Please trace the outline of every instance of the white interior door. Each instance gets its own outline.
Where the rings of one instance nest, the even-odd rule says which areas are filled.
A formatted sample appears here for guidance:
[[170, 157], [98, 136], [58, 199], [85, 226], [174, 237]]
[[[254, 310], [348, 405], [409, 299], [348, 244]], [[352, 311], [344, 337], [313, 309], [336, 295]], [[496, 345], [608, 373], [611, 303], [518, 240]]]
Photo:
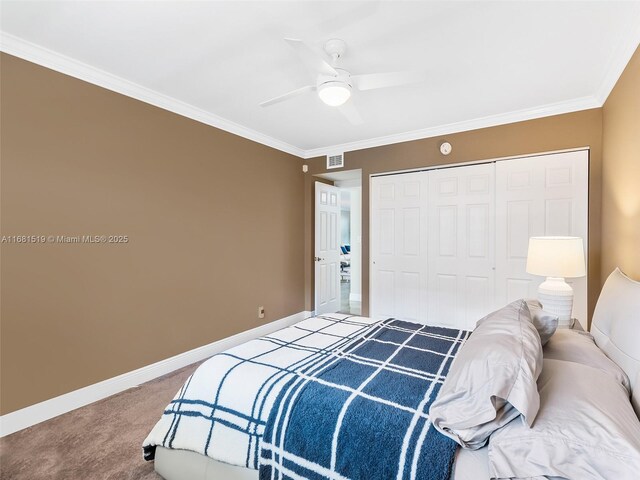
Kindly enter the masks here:
[[494, 309], [494, 248], [495, 244], [494, 187], [495, 165], [491, 163], [430, 171], [428, 210], [429, 214], [428, 285], [428, 323], [472, 330], [478, 320]]
[[331, 313], [339, 311], [340, 307], [340, 247], [339, 238], [340, 232], [339, 228], [340, 210], [340, 192], [339, 188], [316, 181], [315, 186], [315, 304], [316, 314]]
[[[534, 236], [546, 236], [550, 235], [582, 237], [587, 252], [588, 222], [588, 150], [501, 161], [496, 163], [496, 282], [497, 304], [502, 305], [520, 298], [537, 298], [537, 288], [544, 278], [527, 274], [525, 269], [529, 237]], [[574, 305], [573, 316], [579, 319], [586, 329], [587, 309], [587, 278], [567, 279], [574, 289]]]
[[412, 173], [373, 177], [371, 181], [371, 255], [370, 273], [371, 277], [370, 314], [372, 318], [391, 317], [425, 323], [427, 313], [427, 222], [428, 172]]

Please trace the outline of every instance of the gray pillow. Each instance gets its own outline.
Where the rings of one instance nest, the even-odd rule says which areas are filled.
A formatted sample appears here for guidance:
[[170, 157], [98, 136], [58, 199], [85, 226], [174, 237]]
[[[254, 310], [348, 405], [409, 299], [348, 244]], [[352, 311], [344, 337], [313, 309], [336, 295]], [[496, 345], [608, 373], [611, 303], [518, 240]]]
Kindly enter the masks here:
[[557, 315], [544, 311], [541, 304], [538, 300], [528, 299], [526, 301], [530, 312], [532, 321], [538, 332], [541, 340], [541, 344], [544, 346], [556, 331], [558, 326], [559, 318]]
[[542, 349], [539, 336], [531, 321], [529, 310], [524, 300], [518, 300], [491, 314], [479, 321], [476, 328], [459, 352], [441, 389], [429, 412], [434, 427], [466, 448], [476, 449], [485, 445], [491, 433], [522, 414], [524, 422], [531, 426], [538, 410], [539, 398], [536, 382], [542, 367]]
[[611, 375], [630, 392], [631, 389], [629, 379], [625, 372], [616, 364], [604, 354], [596, 344], [590, 333], [567, 329], [560, 329], [543, 348], [543, 355], [544, 359], [548, 359], [561, 360], [584, 364], [601, 370]]
[[568, 361], [545, 359], [542, 373], [538, 381], [540, 396], [540, 408], [531, 429], [516, 420], [492, 434], [489, 446], [490, 470], [493, 479], [524, 478], [541, 476], [566, 478], [573, 480], [609, 479], [624, 480], [636, 480], [640, 471], [640, 425], [629, 400], [627, 390], [615, 377], [602, 369]]

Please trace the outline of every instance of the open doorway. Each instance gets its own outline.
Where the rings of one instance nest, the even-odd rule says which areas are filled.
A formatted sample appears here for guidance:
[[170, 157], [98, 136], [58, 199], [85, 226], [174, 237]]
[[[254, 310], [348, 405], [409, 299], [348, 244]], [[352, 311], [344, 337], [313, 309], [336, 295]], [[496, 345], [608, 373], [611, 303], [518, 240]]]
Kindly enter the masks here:
[[355, 187], [340, 188], [341, 201], [340, 234], [340, 247], [341, 251], [340, 258], [340, 281], [341, 301], [340, 312], [359, 315], [361, 311], [360, 273], [359, 254], [357, 254], [361, 240], [357, 223], [359, 224], [361, 208], [357, 197], [361, 194]]
[[[362, 170], [352, 170], [318, 175], [318, 177], [331, 181], [339, 196], [339, 218], [337, 223], [339, 266], [335, 274], [338, 278], [327, 279], [325, 275], [329, 274], [333, 275], [333, 269], [325, 268], [324, 264], [329, 256], [327, 251], [322, 249], [322, 243], [327, 244], [328, 242], [317, 241], [325, 235], [321, 230], [326, 227], [321, 220], [316, 222], [316, 284], [315, 288], [316, 306], [317, 313], [327, 313], [326, 309], [330, 303], [323, 300], [330, 297], [327, 293], [327, 285], [339, 284], [339, 302], [332, 303], [330, 310], [348, 314], [361, 315], [361, 277], [362, 273], [361, 262], [362, 238], [361, 221]], [[320, 216], [316, 211], [316, 219], [320, 220]], [[317, 204], [316, 209], [323, 208]]]

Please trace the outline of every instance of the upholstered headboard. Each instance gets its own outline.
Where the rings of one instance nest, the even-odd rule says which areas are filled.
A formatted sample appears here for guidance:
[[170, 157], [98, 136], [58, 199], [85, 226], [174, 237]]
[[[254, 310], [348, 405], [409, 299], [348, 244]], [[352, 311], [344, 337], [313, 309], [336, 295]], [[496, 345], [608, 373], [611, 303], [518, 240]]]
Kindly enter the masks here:
[[599, 348], [627, 373], [631, 384], [632, 392], [631, 401], [636, 413], [640, 417], [640, 282], [635, 281], [626, 276], [620, 269], [616, 268], [608, 278], [604, 285], [596, 306], [591, 327], [591, 332]]

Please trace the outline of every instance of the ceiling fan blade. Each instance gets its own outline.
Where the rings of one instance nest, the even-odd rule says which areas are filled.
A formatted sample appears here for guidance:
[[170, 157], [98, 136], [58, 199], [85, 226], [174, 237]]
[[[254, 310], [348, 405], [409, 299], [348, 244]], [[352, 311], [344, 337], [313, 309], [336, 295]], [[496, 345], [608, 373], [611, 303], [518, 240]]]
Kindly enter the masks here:
[[316, 89], [316, 87], [312, 85], [307, 85], [271, 99], [260, 103], [260, 107], [266, 107], [289, 99], [307, 92], [312, 91]]
[[355, 83], [356, 87], [360, 90], [367, 90], [391, 87], [423, 82], [427, 79], [426, 71], [402, 71], [400, 72], [394, 72], [380, 73], [356, 75], [352, 75], [351, 78]]
[[307, 67], [314, 73], [320, 73], [331, 76], [337, 76], [338, 72], [331, 66], [327, 58], [321, 53], [315, 50], [303, 41], [295, 39], [285, 38], [285, 40], [298, 54]]
[[337, 108], [342, 115], [353, 125], [360, 125], [364, 123], [363, 119], [352, 100], [350, 100], [345, 103]]

